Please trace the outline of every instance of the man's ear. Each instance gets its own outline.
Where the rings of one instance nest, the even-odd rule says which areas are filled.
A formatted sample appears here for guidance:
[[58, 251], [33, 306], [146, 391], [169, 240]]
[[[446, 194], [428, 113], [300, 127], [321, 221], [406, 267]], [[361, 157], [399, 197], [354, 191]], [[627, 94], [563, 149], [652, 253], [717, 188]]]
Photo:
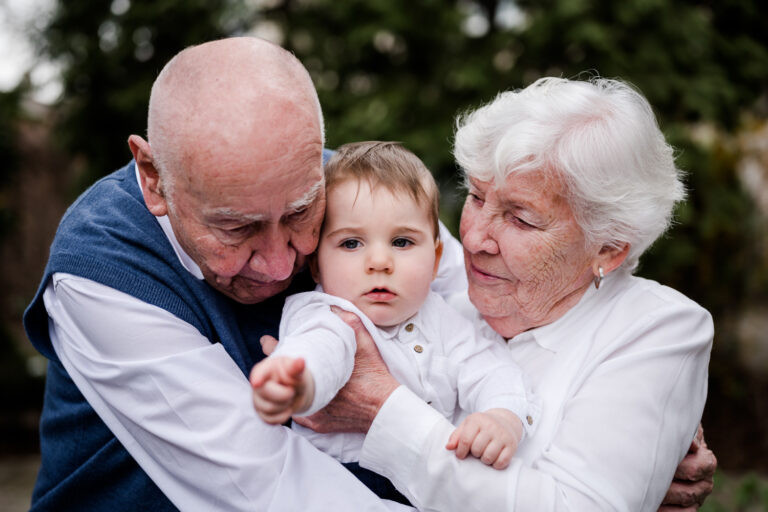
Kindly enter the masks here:
[[435, 255], [436, 255], [433, 272], [433, 279], [435, 279], [437, 275], [441, 258], [443, 251], [443, 244], [441, 240], [437, 240], [435, 248]]
[[628, 254], [630, 247], [630, 243], [624, 243], [618, 247], [607, 245], [603, 246], [595, 259], [593, 266], [593, 273], [596, 277], [599, 272], [598, 268], [602, 267], [604, 275], [606, 275], [621, 265], [625, 260]]
[[137, 135], [131, 135], [128, 140], [129, 146], [137, 166], [139, 172], [141, 187], [145, 204], [151, 213], [156, 216], [164, 216], [168, 213], [167, 201], [161, 178], [154, 164], [149, 143], [141, 137]]

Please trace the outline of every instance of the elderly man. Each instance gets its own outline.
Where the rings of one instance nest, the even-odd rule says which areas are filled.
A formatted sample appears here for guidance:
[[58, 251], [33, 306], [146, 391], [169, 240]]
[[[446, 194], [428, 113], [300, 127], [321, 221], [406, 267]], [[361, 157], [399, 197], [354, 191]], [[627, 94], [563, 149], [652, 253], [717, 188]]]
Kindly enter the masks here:
[[277, 46], [249, 37], [207, 43], [180, 53], [163, 69], [153, 88], [149, 107], [148, 142], [135, 134], [128, 140], [135, 162], [99, 181], [74, 204], [61, 222], [40, 289], [24, 320], [31, 340], [50, 361], [41, 430], [42, 466], [34, 492], [32, 510], [387, 510], [382, 503], [340, 465], [286, 429], [264, 425], [253, 412], [245, 373], [263, 356], [258, 340], [263, 333], [276, 333], [284, 294], [308, 288], [310, 281], [297, 275], [316, 245], [324, 209], [323, 134], [320, 104], [307, 72], [295, 58]]
[[[163, 69], [153, 87], [149, 106], [148, 141], [135, 135], [128, 138], [134, 161], [90, 187], [67, 212], [57, 233], [39, 290], [25, 315], [25, 327], [35, 347], [50, 360], [41, 426], [42, 465], [33, 495], [32, 510], [391, 510], [401, 506], [379, 500], [339, 464], [287, 429], [263, 424], [252, 409], [246, 373], [263, 355], [258, 339], [265, 334], [276, 334], [284, 296], [313, 286], [303, 268], [306, 256], [315, 249], [324, 208], [322, 115], [317, 97], [307, 72], [291, 54], [272, 44], [252, 38], [234, 38], [200, 45], [181, 52]], [[380, 360], [372, 360], [376, 372], [386, 373]]]

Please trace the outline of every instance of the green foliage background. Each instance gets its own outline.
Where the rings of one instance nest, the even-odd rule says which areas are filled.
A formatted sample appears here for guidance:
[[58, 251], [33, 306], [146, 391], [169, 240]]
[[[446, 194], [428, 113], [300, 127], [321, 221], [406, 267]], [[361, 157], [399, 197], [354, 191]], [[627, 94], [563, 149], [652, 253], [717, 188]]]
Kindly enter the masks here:
[[[153, 79], [167, 60], [185, 46], [228, 35], [267, 34], [297, 55], [313, 76], [325, 112], [328, 147], [365, 138], [399, 140], [423, 158], [443, 186], [443, 221], [455, 228], [462, 199], [450, 150], [455, 116], [466, 108], [491, 100], [498, 91], [525, 86], [542, 75], [573, 77], [598, 74], [631, 81], [648, 97], [669, 140], [678, 148], [678, 163], [687, 173], [689, 200], [678, 210], [678, 223], [643, 260], [640, 274], [659, 280], [694, 298], [713, 313], [718, 331], [711, 369], [711, 393], [704, 423], [710, 443], [718, 452], [723, 466], [768, 470], [768, 413], [760, 403], [768, 387], [768, 378], [745, 378], [741, 372], [734, 332], [724, 327], [745, 308], [768, 304], [768, 258], [765, 253], [765, 221], [737, 177], [738, 153], [728, 141], [751, 122], [768, 119], [768, 13], [760, 0], [679, 1], [651, 0], [545, 0], [541, 1], [471, 0], [176, 0], [92, 2], [71, 0], [58, 2], [51, 20], [38, 36], [40, 56], [62, 64], [64, 92], [53, 108], [55, 142], [70, 158], [79, 178], [66, 193], [72, 198], [91, 182], [128, 161], [127, 135], [145, 132], [147, 100]], [[13, 132], [21, 92], [0, 96], [0, 157], [13, 168]], [[0, 237], [12, 227], [14, 215], [0, 204]], [[702, 125], [717, 134], [713, 142], [703, 142], [694, 135]], [[30, 276], [30, 297], [38, 276]], [[0, 182], [0, 195], [8, 186], [5, 177]], [[751, 452], [737, 443], [748, 440]], [[733, 414], [744, 424], [732, 424]]]

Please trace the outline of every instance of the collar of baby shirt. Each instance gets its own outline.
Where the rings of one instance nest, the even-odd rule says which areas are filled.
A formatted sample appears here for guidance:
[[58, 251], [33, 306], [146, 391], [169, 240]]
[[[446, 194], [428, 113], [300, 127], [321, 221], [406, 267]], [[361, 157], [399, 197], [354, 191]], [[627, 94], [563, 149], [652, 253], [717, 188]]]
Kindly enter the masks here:
[[382, 338], [386, 340], [394, 340], [401, 343], [410, 343], [417, 334], [422, 342], [429, 342], [428, 338], [425, 334], [426, 330], [425, 321], [420, 309], [417, 313], [405, 321], [394, 326], [386, 327], [379, 327]]

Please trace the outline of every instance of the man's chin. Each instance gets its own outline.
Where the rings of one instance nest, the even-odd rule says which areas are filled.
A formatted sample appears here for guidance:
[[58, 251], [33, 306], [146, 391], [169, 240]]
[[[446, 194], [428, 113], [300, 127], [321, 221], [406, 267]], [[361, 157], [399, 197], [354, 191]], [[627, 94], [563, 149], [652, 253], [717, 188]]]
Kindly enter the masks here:
[[290, 278], [283, 281], [276, 281], [269, 283], [262, 283], [241, 277], [233, 279], [229, 286], [222, 286], [217, 283], [210, 283], [215, 289], [234, 300], [244, 304], [253, 304], [261, 302], [287, 289], [291, 282]]

